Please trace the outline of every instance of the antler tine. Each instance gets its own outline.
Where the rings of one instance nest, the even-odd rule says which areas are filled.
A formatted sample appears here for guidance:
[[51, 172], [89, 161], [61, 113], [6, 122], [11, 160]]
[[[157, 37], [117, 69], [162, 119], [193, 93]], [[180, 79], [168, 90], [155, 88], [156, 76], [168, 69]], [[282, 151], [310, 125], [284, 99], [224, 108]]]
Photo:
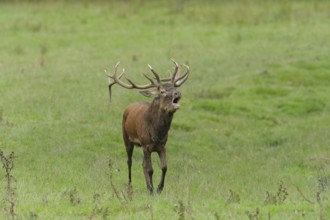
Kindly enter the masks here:
[[158, 83], [161, 84], [161, 81], [159, 76], [158, 75], [151, 66], [152, 65], [148, 64], [149, 69], [151, 70], [155, 77]]
[[161, 78], [162, 83], [163, 82], [167, 82], [171, 81], [171, 77], [169, 78]]
[[106, 72], [108, 71], [106, 70], [104, 70], [105, 73], [108, 78], [109, 84], [108, 89], [109, 87], [109, 92], [110, 101], [111, 103], [112, 92], [111, 94], [111, 89], [114, 84], [116, 84], [116, 78], [120, 78], [119, 79], [123, 76], [125, 72], [123, 68], [123, 72], [117, 77], [117, 69], [120, 63], [121, 62], [117, 62], [114, 68], [114, 69], [113, 73], [114, 72], [112, 76]]
[[111, 79], [113, 78], [109, 75], [108, 75], [106, 70], [104, 70], [106, 75], [107, 76], [108, 76], [109, 83], [108, 87], [109, 91], [109, 98], [111, 103], [112, 92], [111, 91], [112, 84], [113, 85], [116, 83]]
[[171, 81], [173, 84], [174, 82], [179, 69], [179, 66], [177, 62], [173, 59], [170, 60], [175, 64], [175, 70], [172, 76]]
[[143, 74], [151, 83], [152, 84], [156, 87], [157, 87], [157, 85], [149, 76], [144, 73]]
[[180, 86], [188, 79], [189, 75], [189, 66], [188, 66], [184, 64], [183, 64], [187, 70], [184, 74], [176, 79], [175, 78], [174, 85], [175, 87], [179, 87]]
[[[120, 62], [117, 62], [114, 68], [114, 72], [112, 76], [109, 74], [108, 73], [106, 69], [104, 70], [105, 74], [108, 78], [109, 82], [109, 86], [111, 83], [112, 85], [116, 83], [114, 77], [115, 79], [115, 75], [117, 75], [117, 69]], [[120, 79], [124, 73], [124, 70], [119, 76], [118, 78]]]
[[161, 78], [160, 79], [161, 82], [169, 82], [173, 83], [178, 73], [179, 69], [179, 64], [173, 59], [170, 60], [175, 64], [175, 68], [174, 73], [169, 73], [169, 77]]

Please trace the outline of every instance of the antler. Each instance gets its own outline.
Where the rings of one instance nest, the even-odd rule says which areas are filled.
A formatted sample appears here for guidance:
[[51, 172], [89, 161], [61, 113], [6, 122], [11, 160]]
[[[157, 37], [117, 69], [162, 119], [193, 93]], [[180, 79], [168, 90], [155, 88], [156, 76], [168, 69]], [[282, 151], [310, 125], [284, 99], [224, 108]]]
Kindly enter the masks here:
[[[161, 82], [159, 77], [157, 73], [153, 70], [151, 66], [149, 64], [149, 67], [155, 76], [157, 80], [157, 83], [154, 82], [151, 78], [144, 74], [143, 75], [151, 82], [148, 84], [142, 85], [138, 85], [125, 76], [125, 69], [123, 68], [122, 72], [118, 77], [117, 73], [117, 69], [119, 65], [120, 62], [117, 62], [115, 66], [113, 71], [113, 75], [108, 74], [106, 70], [104, 70], [107, 77], [108, 77], [109, 83], [109, 90], [110, 102], [111, 100], [111, 88], [114, 84], [118, 83], [117, 84], [124, 88], [131, 89], [146, 89], [154, 87], [157, 87]], [[129, 83], [130, 84], [125, 83], [119, 79], [123, 76], [125, 77], [125, 78]]]
[[184, 64], [183, 65], [187, 70], [183, 75], [178, 77], [179, 78], [173, 78], [175, 79], [171, 82], [173, 83], [175, 87], [179, 87], [180, 86], [188, 79], [189, 75], [189, 66], [188, 66]]
[[[112, 75], [108, 74], [106, 70], [104, 70], [107, 77], [108, 77], [109, 83], [109, 90], [110, 102], [111, 100], [111, 87], [115, 84], [117, 84], [124, 88], [131, 89], [146, 89], [159, 86], [160, 85], [164, 82], [171, 82], [175, 87], [179, 87], [180, 86], [188, 79], [189, 75], [189, 66], [183, 64], [187, 70], [183, 75], [179, 76], [177, 76], [180, 68], [178, 63], [172, 59], [171, 59], [174, 64], [175, 64], [175, 68], [174, 72], [171, 77], [161, 79], [159, 76], [152, 67], [148, 63], [148, 66], [154, 75], [157, 82], [154, 82], [154, 80], [145, 74], [143, 74], [150, 82], [149, 84], [139, 85], [135, 84], [135, 83], [125, 76], [125, 69], [123, 69], [121, 74], [119, 75], [117, 74], [117, 70], [120, 62], [117, 62], [114, 68], [113, 73]], [[120, 80], [123, 75], [125, 79], [130, 83], [128, 84]]]
[[180, 69], [179, 66], [179, 64], [173, 59], [170, 60], [175, 64], [175, 68], [174, 72], [171, 77], [161, 79], [162, 82], [170, 81], [175, 87], [179, 87], [180, 86], [188, 79], [189, 75], [189, 66], [183, 64], [187, 70], [182, 76], [177, 76]]
[[173, 59], [170, 60], [175, 64], [175, 70], [172, 76], [171, 81], [173, 83], [175, 79], [179, 69], [179, 66], [177, 62]]

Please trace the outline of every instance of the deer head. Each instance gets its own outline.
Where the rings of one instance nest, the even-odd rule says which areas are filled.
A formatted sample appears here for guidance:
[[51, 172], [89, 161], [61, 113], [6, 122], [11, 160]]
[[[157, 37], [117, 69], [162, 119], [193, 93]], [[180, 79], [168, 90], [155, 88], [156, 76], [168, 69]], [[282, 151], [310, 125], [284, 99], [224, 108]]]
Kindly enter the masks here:
[[[115, 84], [117, 84], [124, 88], [129, 89], [141, 89], [140, 93], [147, 97], [153, 97], [155, 102], [159, 102], [160, 109], [167, 112], [174, 112], [180, 107], [179, 102], [181, 98], [181, 93], [176, 88], [180, 86], [188, 79], [189, 75], [189, 68], [187, 65], [183, 65], [186, 67], [186, 72], [182, 75], [180, 75], [180, 67], [176, 61], [172, 60], [175, 65], [175, 69], [173, 74], [167, 78], [160, 78], [154, 69], [149, 65], [148, 66], [153, 74], [154, 78], [149, 77], [148, 75], [144, 74], [145, 78], [147, 78], [149, 82], [148, 84], [138, 85], [133, 82], [125, 76], [125, 68], [119, 76], [117, 73], [117, 69], [119, 65], [119, 62], [115, 65], [114, 70], [112, 75], [110, 75], [105, 71], [106, 75], [108, 76], [109, 82], [109, 88], [110, 102], [111, 100], [111, 87]], [[121, 79], [124, 76], [128, 83], [123, 82]], [[152, 88], [154, 90], [145, 90]]]

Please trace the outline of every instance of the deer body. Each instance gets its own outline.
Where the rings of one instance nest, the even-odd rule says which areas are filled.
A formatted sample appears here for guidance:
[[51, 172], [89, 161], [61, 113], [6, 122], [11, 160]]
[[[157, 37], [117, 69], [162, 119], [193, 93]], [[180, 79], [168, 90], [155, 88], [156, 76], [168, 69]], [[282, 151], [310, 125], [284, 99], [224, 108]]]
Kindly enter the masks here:
[[[163, 113], [158, 110], [159, 106], [152, 103], [135, 103], [130, 105], [125, 109], [123, 117], [123, 133], [124, 139], [127, 138], [132, 143], [138, 146], [143, 146], [152, 145], [156, 143], [165, 144], [167, 140], [168, 135], [168, 131], [170, 127], [173, 116], [173, 114], [169, 114]], [[153, 149], [149, 149], [152, 152], [156, 151]]]
[[113, 76], [108, 75], [109, 79], [109, 84], [110, 98], [111, 96], [111, 86], [117, 83], [123, 87], [131, 89], [134, 88], [142, 89], [156, 87], [156, 90], [151, 92], [145, 90], [141, 92], [144, 96], [155, 97], [151, 103], [134, 103], [129, 105], [125, 110], [123, 116], [122, 128], [123, 136], [127, 154], [128, 174], [128, 184], [131, 185], [131, 175], [132, 157], [134, 146], [138, 146], [142, 147], [144, 156], [143, 163], [143, 169], [148, 191], [152, 194], [153, 192], [153, 183], [152, 179], [153, 171], [151, 157], [151, 152], [157, 152], [159, 156], [161, 163], [162, 174], [160, 182], [157, 189], [158, 194], [162, 192], [164, 185], [165, 177], [167, 169], [166, 154], [166, 150], [165, 146], [168, 138], [168, 134], [174, 114], [179, 107], [179, 101], [181, 98], [181, 93], [174, 88], [179, 86], [188, 78], [189, 70], [187, 66], [187, 72], [182, 76], [176, 77], [179, 67], [177, 63], [173, 61], [176, 65], [176, 71], [170, 79], [160, 79], [153, 69], [149, 66], [154, 75], [157, 80], [157, 84], [150, 78], [146, 76], [151, 83], [147, 85], [141, 86], [136, 85], [130, 80], [126, 78], [130, 84], [127, 84], [119, 80], [124, 75], [124, 71], [119, 77], [116, 73], [117, 64], [115, 68], [115, 72]]

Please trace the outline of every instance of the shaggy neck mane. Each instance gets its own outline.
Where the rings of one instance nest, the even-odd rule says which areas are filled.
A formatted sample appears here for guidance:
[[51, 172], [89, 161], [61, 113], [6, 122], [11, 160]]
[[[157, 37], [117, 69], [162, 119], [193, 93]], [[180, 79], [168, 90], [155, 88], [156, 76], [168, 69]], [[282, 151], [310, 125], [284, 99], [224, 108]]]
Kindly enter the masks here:
[[152, 127], [153, 134], [152, 135], [154, 140], [162, 141], [163, 140], [167, 137], [168, 131], [170, 128], [173, 117], [174, 112], [167, 112], [161, 109], [160, 108], [160, 102], [159, 98], [155, 98], [150, 105], [149, 108], [146, 113], [146, 119], [148, 122]]

